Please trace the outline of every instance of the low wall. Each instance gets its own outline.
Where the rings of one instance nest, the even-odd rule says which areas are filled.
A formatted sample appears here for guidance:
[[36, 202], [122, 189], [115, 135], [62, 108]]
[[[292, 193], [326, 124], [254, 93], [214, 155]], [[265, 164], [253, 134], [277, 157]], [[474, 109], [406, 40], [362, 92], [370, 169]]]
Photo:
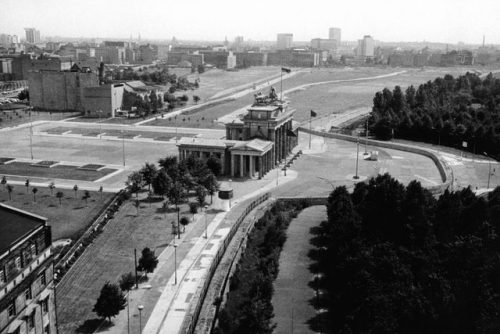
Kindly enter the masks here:
[[247, 205], [245, 209], [235, 221], [213, 260], [207, 275], [206, 276], [202, 285], [200, 285], [195, 294], [183, 322], [181, 333], [195, 333], [195, 330], [204, 300], [212, 279], [219, 264], [228, 246], [236, 232], [247, 215], [257, 206], [269, 199], [269, 193], [266, 193], [258, 197]]
[[408, 152], [421, 155], [430, 158], [436, 166], [440, 174], [443, 184], [426, 188], [434, 194], [439, 194], [453, 186], [453, 172], [447, 164], [431, 151], [421, 148], [413, 146], [391, 142], [387, 142], [370, 139], [361, 139], [353, 136], [335, 133], [330, 133], [308, 129], [304, 127], [300, 127], [299, 130], [305, 133], [309, 133], [313, 135], [329, 138], [343, 140], [353, 142], [355, 143], [359, 141], [364, 142], [366, 141], [369, 145], [379, 147], [386, 148]]

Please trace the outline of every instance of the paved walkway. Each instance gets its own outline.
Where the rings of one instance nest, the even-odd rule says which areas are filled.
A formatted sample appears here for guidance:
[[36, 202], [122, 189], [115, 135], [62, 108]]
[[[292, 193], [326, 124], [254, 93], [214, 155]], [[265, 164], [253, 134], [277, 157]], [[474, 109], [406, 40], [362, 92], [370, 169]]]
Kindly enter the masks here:
[[277, 278], [274, 283], [274, 292], [272, 300], [272, 304], [274, 308], [274, 321], [277, 325], [273, 334], [314, 333], [306, 322], [315, 315], [315, 310], [310, 304], [310, 300], [314, 298], [314, 290], [308, 287], [308, 283], [313, 279], [313, 275], [310, 273], [309, 268], [311, 261], [307, 253], [313, 248], [308, 241], [312, 236], [309, 231], [311, 227], [317, 226], [321, 221], [326, 220], [326, 206], [312, 206], [302, 211], [297, 218], [292, 220], [287, 230], [287, 238], [280, 256], [279, 263], [279, 273]]

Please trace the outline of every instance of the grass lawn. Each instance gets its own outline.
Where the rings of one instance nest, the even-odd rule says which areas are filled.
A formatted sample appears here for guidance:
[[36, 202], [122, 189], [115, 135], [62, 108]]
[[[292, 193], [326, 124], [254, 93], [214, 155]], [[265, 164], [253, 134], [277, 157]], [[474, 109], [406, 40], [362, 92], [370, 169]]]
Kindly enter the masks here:
[[[42, 112], [32, 111], [30, 119], [29, 112], [22, 109], [10, 110], [4, 110], [6, 109], [0, 111], [0, 128], [16, 126], [22, 124], [27, 123], [31, 121], [50, 120], [59, 120], [80, 115], [80, 113], [70, 112]], [[23, 106], [24, 108], [27, 106]]]
[[63, 179], [87, 181], [95, 181], [117, 170], [114, 169], [106, 168], [96, 171], [80, 169], [76, 166], [63, 165], [59, 165], [49, 168], [36, 166], [32, 166], [31, 163], [19, 162], [13, 162], [8, 164], [0, 165], [0, 175], [10, 175], [30, 177], [37, 177], [48, 178]]
[[[31, 185], [27, 193], [25, 186], [16, 185], [11, 195], [13, 200], [9, 200], [8, 192], [0, 185], [0, 202], [48, 218], [48, 225], [52, 226], [52, 240], [56, 240], [66, 238], [77, 239], [91, 223], [93, 218], [99, 211], [102, 207], [114, 194], [102, 192], [102, 201], [99, 192], [90, 191], [91, 198], [86, 201], [82, 199], [83, 191], [77, 191], [76, 199], [74, 190], [57, 189], [57, 183], [52, 196], [49, 188], [37, 187], [36, 202], [34, 200]], [[54, 196], [58, 191], [62, 191], [65, 195], [61, 200], [62, 205], [59, 205], [59, 199]]]
[[278, 325], [272, 333], [288, 333], [292, 322], [294, 329], [297, 333], [314, 333], [308, 326], [307, 321], [315, 315], [315, 310], [309, 303], [314, 296], [314, 292], [308, 285], [312, 278], [312, 275], [309, 270], [309, 265], [313, 263], [308, 256], [308, 251], [313, 248], [309, 241], [312, 236], [309, 231], [311, 227], [319, 225], [321, 221], [326, 220], [326, 206], [313, 206], [303, 210], [297, 217], [291, 221], [286, 233], [287, 238], [280, 255], [278, 276], [274, 282], [274, 291], [272, 302], [274, 309], [274, 322]]
[[[132, 199], [125, 202], [112, 220], [105, 227], [103, 232], [84, 253], [59, 284], [57, 290], [58, 312], [58, 319], [61, 334], [80, 332], [91, 333], [96, 329], [90, 324], [99, 325], [100, 321], [94, 321], [97, 317], [92, 308], [105, 281], [117, 282], [121, 275], [134, 270], [134, 249], [137, 249], [138, 259], [144, 246], [154, 250], [157, 255], [163, 251], [173, 237], [171, 226], [171, 222], [176, 220], [177, 214], [173, 209], [164, 214], [161, 208], [163, 202], [159, 201], [151, 203], [141, 202], [138, 216]], [[182, 204], [181, 209], [181, 216], [192, 218], [187, 204]], [[187, 228], [199, 228], [203, 226], [190, 224]], [[147, 307], [153, 308], [155, 300], [151, 300]], [[131, 322], [131, 326], [139, 326]], [[181, 261], [180, 255], [177, 260]], [[145, 314], [143, 320], [147, 319]], [[130, 314], [134, 314], [132, 309]]]

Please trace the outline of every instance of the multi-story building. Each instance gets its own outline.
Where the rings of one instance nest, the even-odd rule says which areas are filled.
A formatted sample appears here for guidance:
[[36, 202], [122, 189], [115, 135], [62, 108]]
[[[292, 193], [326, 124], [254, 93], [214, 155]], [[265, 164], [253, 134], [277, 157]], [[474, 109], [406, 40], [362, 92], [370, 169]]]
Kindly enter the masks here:
[[35, 44], [40, 43], [40, 31], [34, 28], [25, 28], [26, 38], [26, 42], [31, 44]]
[[277, 49], [280, 50], [284, 50], [292, 48], [293, 40], [293, 34], [289, 33], [279, 33], [277, 36]]
[[358, 56], [365, 59], [374, 57], [374, 42], [373, 38], [369, 35], [365, 35], [362, 40], [358, 40]]
[[0, 203], [0, 334], [57, 334], [54, 282], [53, 284], [53, 257], [51, 253], [51, 230], [47, 223], [47, 219]]
[[95, 56], [98, 60], [103, 62], [107, 64], [124, 64], [126, 57], [125, 47], [107, 46], [102, 46], [95, 49]]
[[232, 51], [229, 51], [229, 53], [227, 59], [227, 69], [232, 69], [236, 68], [237, 61], [237, 57], [234, 55]]
[[341, 41], [341, 30], [340, 28], [332, 27], [329, 30], [329, 39], [337, 41], [337, 48]]
[[338, 44], [337, 40], [331, 39], [326, 39], [316, 38], [311, 40], [311, 49], [315, 50], [328, 51], [328, 53], [332, 54], [336, 53], [337, 48]]
[[273, 168], [283, 162], [297, 144], [297, 124], [292, 123], [295, 110], [288, 108], [287, 102], [279, 99], [273, 88], [268, 96], [257, 94], [254, 103], [248, 110], [247, 114], [226, 124], [226, 139], [188, 138], [181, 138], [178, 143], [180, 161], [191, 155], [203, 158], [214, 156], [222, 161], [222, 173], [234, 177], [262, 177]]

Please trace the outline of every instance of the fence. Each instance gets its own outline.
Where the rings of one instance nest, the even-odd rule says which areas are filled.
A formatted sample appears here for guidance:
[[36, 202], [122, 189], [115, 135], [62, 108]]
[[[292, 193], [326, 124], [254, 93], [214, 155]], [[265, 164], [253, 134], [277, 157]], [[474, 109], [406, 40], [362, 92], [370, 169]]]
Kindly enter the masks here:
[[247, 215], [256, 207], [265, 201], [269, 199], [269, 193], [265, 193], [254, 200], [249, 204], [235, 221], [213, 260], [209, 270], [205, 278], [203, 285], [199, 287], [188, 311], [183, 323], [181, 333], [191, 334], [195, 332], [196, 324], [198, 320], [202, 306], [212, 279], [221, 259], [225, 252], [234, 235]]

